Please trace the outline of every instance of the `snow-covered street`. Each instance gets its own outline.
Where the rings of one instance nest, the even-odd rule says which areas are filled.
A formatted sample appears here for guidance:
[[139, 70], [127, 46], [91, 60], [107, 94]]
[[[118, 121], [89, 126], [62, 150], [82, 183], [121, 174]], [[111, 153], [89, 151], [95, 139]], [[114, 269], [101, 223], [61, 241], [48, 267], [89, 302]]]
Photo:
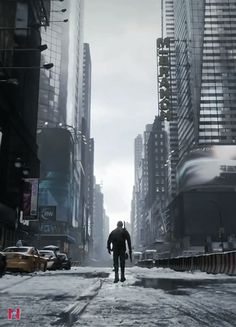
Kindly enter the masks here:
[[[69, 271], [60, 271], [23, 275], [5, 275], [0, 281], [0, 326], [20, 326], [24, 327], [39, 326], [87, 326], [92, 327], [107, 326], [145, 326], [149, 327], [156, 326], [182, 326], [191, 327], [200, 326], [223, 327], [236, 326], [236, 306], [235, 302], [236, 296], [236, 277], [229, 277], [225, 275], [210, 275], [198, 272], [194, 273], [180, 273], [165, 269], [150, 269], [135, 267], [126, 269], [126, 283], [113, 284], [114, 274], [110, 268], [76, 267]], [[18, 306], [21, 311], [21, 319], [17, 321], [14, 319], [8, 320], [7, 312], [9, 308], [16, 309]]]

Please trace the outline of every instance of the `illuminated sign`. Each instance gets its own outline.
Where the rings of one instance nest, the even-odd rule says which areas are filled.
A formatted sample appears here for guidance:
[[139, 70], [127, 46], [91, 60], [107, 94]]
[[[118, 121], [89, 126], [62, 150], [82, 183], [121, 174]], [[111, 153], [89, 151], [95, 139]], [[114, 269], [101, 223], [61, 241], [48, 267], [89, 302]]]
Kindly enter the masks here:
[[162, 120], [165, 120], [170, 121], [171, 119], [170, 109], [171, 105], [171, 95], [170, 76], [171, 72], [170, 67], [170, 38], [166, 37], [167, 38], [161, 38], [157, 39], [157, 45], [158, 67], [158, 86], [159, 100], [159, 104], [160, 116]]

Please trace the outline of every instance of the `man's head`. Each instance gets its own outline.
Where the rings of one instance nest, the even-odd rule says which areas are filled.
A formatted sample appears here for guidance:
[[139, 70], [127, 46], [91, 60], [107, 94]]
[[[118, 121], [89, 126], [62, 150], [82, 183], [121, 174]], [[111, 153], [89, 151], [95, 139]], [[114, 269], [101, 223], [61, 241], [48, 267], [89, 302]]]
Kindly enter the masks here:
[[117, 223], [117, 227], [118, 227], [122, 228], [123, 226], [123, 222], [122, 221], [118, 221]]

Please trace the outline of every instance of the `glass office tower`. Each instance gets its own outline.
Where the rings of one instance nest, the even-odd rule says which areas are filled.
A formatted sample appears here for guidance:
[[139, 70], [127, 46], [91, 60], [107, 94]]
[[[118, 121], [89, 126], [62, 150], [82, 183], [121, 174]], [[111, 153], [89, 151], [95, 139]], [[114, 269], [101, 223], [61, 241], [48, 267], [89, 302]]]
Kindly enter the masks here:
[[200, 106], [199, 119], [199, 144], [231, 144], [235, 142], [236, 132], [236, 67], [235, 63], [236, 53], [236, 0], [220, 1], [215, 1], [205, 0], [204, 27], [202, 57]]
[[[172, 78], [176, 80], [177, 106], [178, 140], [178, 147], [179, 153], [176, 178], [177, 182], [177, 195], [168, 207], [173, 237], [172, 244], [176, 255], [189, 251], [202, 251], [206, 248], [214, 251], [214, 244], [223, 249], [232, 249], [231, 240], [235, 240], [235, 205], [236, 163], [236, 69], [235, 61], [236, 51], [236, 0], [165, 0], [166, 9], [165, 14], [166, 31], [170, 32], [169, 36], [173, 37], [175, 56], [171, 61], [171, 68], [175, 67], [175, 77], [172, 73]], [[170, 130], [170, 135], [175, 136]]]
[[168, 189], [168, 200], [171, 201], [175, 197], [176, 193], [176, 168], [178, 161], [178, 131], [177, 108], [178, 110], [177, 101], [177, 93], [176, 89], [177, 85], [176, 74], [176, 68], [175, 35], [174, 6], [174, 0], [167, 0], [163, 2], [163, 9], [165, 25], [165, 30], [163, 25], [163, 31], [164, 37], [170, 38], [170, 63], [171, 61], [169, 81], [171, 85], [171, 119], [169, 123], [165, 125], [168, 136], [168, 148], [169, 152], [167, 164], [168, 164], [168, 181], [167, 185]]
[[53, 63], [54, 67], [50, 70], [42, 70], [40, 73], [39, 107], [38, 120], [38, 126], [43, 126], [45, 122], [55, 123], [64, 122], [65, 124], [65, 118], [66, 108], [63, 108], [63, 112], [59, 108], [60, 84], [62, 78], [61, 73], [62, 49], [62, 39], [63, 29], [67, 28], [68, 23], [63, 22], [67, 14], [62, 12], [61, 9], [66, 9], [62, 3], [56, 1], [52, 1], [51, 4], [51, 18], [50, 18], [52, 22], [49, 27], [41, 29], [42, 43], [47, 45], [47, 50], [42, 53], [42, 63]]
[[[229, 165], [228, 160], [234, 160], [236, 129], [236, 108], [235, 104], [236, 90], [236, 67], [235, 63], [236, 47], [236, 0], [173, 0], [175, 56], [178, 116], [179, 161], [178, 170], [178, 179], [186, 177], [186, 161], [195, 159], [202, 160], [203, 158], [213, 160], [217, 167], [216, 177], [222, 176], [225, 172], [218, 166]], [[188, 187], [191, 183], [185, 183]], [[189, 153], [193, 150], [195, 154]], [[231, 162], [230, 166], [235, 165]]]
[[178, 87], [179, 133], [179, 141], [182, 152], [193, 142], [200, 144], [233, 144], [236, 134], [235, 98], [236, 94], [236, 68], [235, 64], [236, 46], [236, 0], [221, 1], [217, 0], [184, 0], [182, 1], [174, 0], [175, 29], [176, 55], [177, 75], [176, 76]]

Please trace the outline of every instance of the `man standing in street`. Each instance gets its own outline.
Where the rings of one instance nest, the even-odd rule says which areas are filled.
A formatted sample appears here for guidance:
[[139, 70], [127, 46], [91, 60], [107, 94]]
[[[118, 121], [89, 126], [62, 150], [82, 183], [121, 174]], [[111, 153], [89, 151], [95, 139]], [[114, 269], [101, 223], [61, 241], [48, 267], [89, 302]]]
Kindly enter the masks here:
[[[123, 225], [122, 221], [118, 221], [117, 226], [117, 228], [112, 231], [109, 236], [107, 242], [107, 248], [110, 255], [112, 250], [113, 252], [113, 261], [115, 273], [115, 278], [114, 283], [117, 283], [119, 280], [119, 259], [120, 261], [121, 277], [120, 281], [123, 282], [126, 280], [125, 275], [125, 267], [126, 245], [126, 240], [128, 244], [130, 260], [132, 260], [132, 256], [131, 241], [129, 232], [124, 228], [123, 229]], [[112, 249], [111, 246], [111, 242], [112, 244]]]

